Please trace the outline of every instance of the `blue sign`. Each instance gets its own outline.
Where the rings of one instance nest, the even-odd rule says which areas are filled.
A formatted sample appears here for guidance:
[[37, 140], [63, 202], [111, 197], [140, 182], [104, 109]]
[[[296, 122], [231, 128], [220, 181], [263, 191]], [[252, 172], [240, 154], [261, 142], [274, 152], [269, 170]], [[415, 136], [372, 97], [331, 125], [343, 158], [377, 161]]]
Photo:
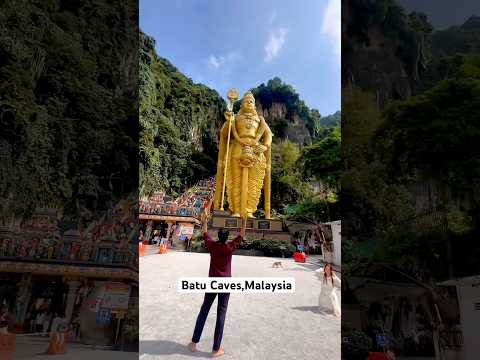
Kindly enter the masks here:
[[388, 337], [384, 334], [376, 334], [376, 339], [377, 345], [382, 347], [386, 347], [388, 343]]
[[106, 325], [110, 323], [111, 322], [112, 314], [110, 310], [108, 309], [102, 309], [97, 312], [96, 319], [97, 324], [102, 325]]

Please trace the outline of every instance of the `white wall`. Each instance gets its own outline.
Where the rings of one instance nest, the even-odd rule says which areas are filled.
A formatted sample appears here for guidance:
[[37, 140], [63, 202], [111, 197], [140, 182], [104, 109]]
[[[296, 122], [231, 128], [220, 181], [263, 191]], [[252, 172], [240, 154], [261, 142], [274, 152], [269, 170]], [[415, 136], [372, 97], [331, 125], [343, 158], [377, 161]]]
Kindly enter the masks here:
[[457, 284], [457, 291], [459, 302], [462, 329], [464, 341], [463, 355], [463, 359], [467, 360], [480, 358], [480, 338], [479, 334], [480, 318], [480, 308], [476, 309], [475, 304], [480, 305], [480, 276], [476, 277], [471, 277], [459, 280]]
[[333, 259], [329, 259], [326, 261], [332, 261], [334, 265], [341, 267], [341, 221], [339, 220], [337, 221], [336, 221], [325, 223], [330, 225], [331, 227], [333, 240], [333, 244], [334, 250]]

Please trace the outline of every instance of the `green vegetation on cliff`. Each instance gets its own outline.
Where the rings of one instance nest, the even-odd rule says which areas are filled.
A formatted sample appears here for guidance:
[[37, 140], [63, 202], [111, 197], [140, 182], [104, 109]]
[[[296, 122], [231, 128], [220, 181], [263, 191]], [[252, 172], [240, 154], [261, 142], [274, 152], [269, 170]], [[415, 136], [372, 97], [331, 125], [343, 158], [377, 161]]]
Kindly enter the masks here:
[[[346, 240], [344, 245], [351, 250], [350, 241], [367, 242], [374, 239], [380, 245], [369, 255], [372, 259], [382, 262], [394, 261], [398, 264], [413, 266], [426, 277], [444, 278], [462, 274], [469, 268], [478, 268], [475, 258], [480, 250], [475, 246], [480, 220], [480, 201], [477, 190], [480, 176], [480, 151], [477, 140], [480, 133], [480, 62], [478, 58], [478, 42], [472, 34], [478, 27], [474, 17], [464, 25], [423, 37], [421, 49], [432, 51], [423, 53], [426, 61], [417, 81], [413, 75], [410, 80], [416, 81], [413, 96], [391, 97], [387, 103], [379, 103], [377, 94], [370, 93], [370, 84], [359, 84], [359, 89], [343, 91], [343, 159], [346, 167], [342, 177], [342, 232]], [[388, 38], [396, 26], [390, 25], [383, 29], [382, 37]], [[456, 44], [462, 48], [451, 48], [448, 39], [464, 39]], [[352, 258], [352, 251], [344, 251], [344, 258], [348, 263]], [[404, 22], [405, 28], [415, 34], [412, 22]], [[350, 47], [358, 46], [363, 40], [353, 39]], [[395, 82], [400, 76], [389, 74], [389, 81]], [[364, 33], [371, 34], [373, 25], [368, 25]], [[384, 46], [383, 51], [388, 52], [390, 47]], [[424, 17], [422, 23], [429, 24]], [[356, 19], [362, 23], [366, 19]]]
[[101, 0], [72, 1], [42, 0], [3, 1], [0, 16], [0, 167], [0, 209], [4, 222], [16, 215], [27, 215], [36, 207], [55, 207], [76, 222], [92, 220], [101, 212], [113, 205], [119, 199], [137, 188], [136, 170], [131, 166], [137, 162], [138, 114], [135, 101], [137, 68], [137, 56], [130, 50], [136, 46], [137, 7], [134, 2], [112, 2]]
[[140, 32], [139, 86], [140, 104], [139, 110], [140, 114], [140, 192], [141, 196], [157, 191], [166, 191], [172, 194], [177, 194], [196, 181], [215, 174], [218, 148], [218, 132], [224, 120], [223, 113], [226, 109], [226, 104], [217, 92], [201, 84], [195, 84], [181, 73], [170, 63], [156, 54], [154, 39]]
[[[280, 78], [276, 77], [268, 81], [267, 85], [262, 84], [251, 90], [257, 102], [257, 106], [264, 111], [264, 115], [270, 127], [278, 139], [286, 139], [296, 125], [304, 126], [305, 130], [303, 138], [292, 139], [293, 141], [309, 143], [317, 135], [316, 131], [321, 117], [317, 109], [311, 109], [301, 100], [299, 95], [291, 85], [285, 84]], [[284, 105], [277, 112], [269, 111], [276, 105]], [[295, 120], [300, 119], [300, 121]]]

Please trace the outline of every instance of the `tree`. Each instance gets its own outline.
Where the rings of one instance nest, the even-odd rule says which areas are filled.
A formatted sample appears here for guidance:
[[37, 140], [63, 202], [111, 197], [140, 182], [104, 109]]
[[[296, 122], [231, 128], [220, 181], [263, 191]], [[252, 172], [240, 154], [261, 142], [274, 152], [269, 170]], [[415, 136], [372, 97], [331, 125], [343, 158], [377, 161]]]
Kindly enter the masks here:
[[313, 178], [317, 180], [321, 180], [331, 187], [337, 187], [339, 183], [339, 179], [343, 166], [341, 156], [341, 137], [340, 128], [336, 126], [326, 138], [318, 141], [312, 145], [306, 147], [302, 150], [301, 163], [302, 172], [305, 178]]
[[298, 145], [287, 140], [280, 143], [272, 145], [272, 208], [283, 209], [289, 204], [295, 203], [306, 198], [311, 192], [311, 187], [308, 181], [305, 181], [297, 165], [301, 153]]

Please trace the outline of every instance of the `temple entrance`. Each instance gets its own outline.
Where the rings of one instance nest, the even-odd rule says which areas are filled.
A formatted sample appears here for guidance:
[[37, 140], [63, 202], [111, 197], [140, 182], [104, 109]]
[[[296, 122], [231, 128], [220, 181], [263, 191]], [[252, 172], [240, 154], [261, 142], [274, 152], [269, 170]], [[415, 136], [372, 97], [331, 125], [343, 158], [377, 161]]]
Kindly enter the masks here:
[[65, 308], [66, 296], [68, 292], [68, 285], [63, 282], [61, 277], [36, 277], [32, 285], [31, 297], [28, 301], [23, 326], [24, 332], [47, 332], [55, 315], [58, 314], [64, 314]]
[[0, 273], [0, 305], [8, 305], [9, 309], [13, 309], [16, 303], [17, 285], [21, 278], [21, 275], [17, 274], [10, 274]]

